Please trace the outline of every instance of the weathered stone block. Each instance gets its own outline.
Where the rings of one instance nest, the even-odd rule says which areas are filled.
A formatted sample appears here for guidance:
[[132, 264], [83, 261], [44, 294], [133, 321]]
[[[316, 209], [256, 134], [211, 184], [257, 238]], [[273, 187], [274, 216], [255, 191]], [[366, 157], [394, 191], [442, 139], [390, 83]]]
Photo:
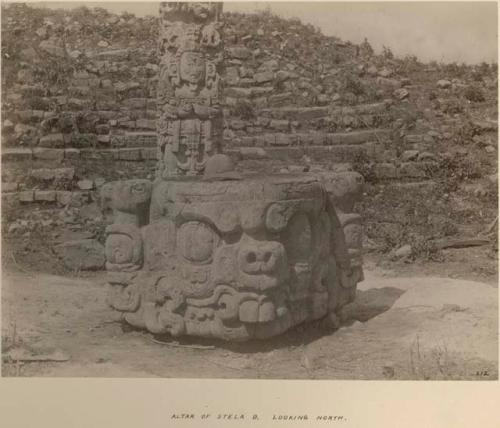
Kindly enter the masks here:
[[380, 179], [393, 179], [398, 177], [398, 173], [397, 169], [395, 165], [390, 163], [380, 163], [375, 165], [374, 170], [375, 175]]
[[252, 89], [250, 88], [238, 87], [229, 87], [225, 89], [225, 94], [227, 97], [240, 98], [250, 98], [252, 95]]
[[279, 146], [285, 146], [296, 145], [298, 140], [297, 136], [292, 134], [286, 134], [278, 133], [276, 134], [275, 135], [274, 144], [272, 145]]
[[32, 159], [33, 155], [33, 150], [26, 148], [6, 148], [1, 150], [2, 161], [15, 161], [28, 160]]
[[75, 172], [75, 168], [57, 168], [53, 169], [47, 168], [38, 169], [32, 170], [30, 174], [32, 178], [40, 180], [72, 180], [74, 176]]
[[93, 190], [94, 188], [94, 182], [91, 180], [79, 180], [77, 183], [78, 188], [81, 190]]
[[253, 77], [254, 81], [257, 83], [264, 83], [273, 81], [274, 77], [274, 73], [270, 71], [264, 71], [266, 72], [255, 73]]
[[18, 183], [14, 182], [2, 182], [1, 185], [1, 191], [4, 192], [16, 192], [18, 189]]
[[97, 138], [97, 140], [99, 143], [107, 145], [108, 144], [111, 142], [111, 136], [109, 135], [98, 135]]
[[120, 160], [137, 161], [141, 160], [141, 149], [139, 148], [131, 148], [129, 149], [119, 149], [119, 153], [118, 155]]
[[407, 150], [402, 153], [401, 158], [404, 162], [416, 160], [419, 154], [418, 150]]
[[40, 202], [55, 202], [56, 200], [56, 191], [52, 190], [35, 190], [35, 194], [34, 197], [35, 201]]
[[64, 149], [39, 148], [35, 148], [34, 150], [33, 148], [33, 156], [35, 159], [48, 160], [56, 160], [60, 161], [64, 159], [65, 151]]
[[64, 158], [69, 159], [79, 159], [80, 157], [81, 152], [80, 149], [72, 148], [68, 148], [64, 150]]
[[64, 138], [62, 133], [55, 133], [57, 134], [52, 134], [41, 137], [38, 144], [40, 147], [59, 148], [64, 146]]
[[378, 77], [377, 79], [377, 83], [380, 85], [390, 87], [396, 89], [401, 87], [402, 85], [401, 81], [391, 78]]
[[260, 66], [258, 70], [260, 72], [269, 71], [273, 72], [279, 70], [280, 66], [279, 67], [279, 62], [275, 59], [269, 59], [271, 60], [264, 61]]
[[52, 42], [48, 40], [44, 40], [39, 44], [39, 48], [49, 54], [58, 57], [63, 58], [66, 56], [66, 52], [64, 48], [56, 45]]
[[265, 150], [263, 148], [259, 147], [241, 147], [239, 150], [240, 158], [244, 160], [249, 159], [264, 159], [269, 158], [269, 156]]
[[99, 52], [94, 53], [90, 55], [91, 57], [102, 60], [107, 59], [114, 61], [120, 61], [127, 60], [129, 56], [129, 50], [127, 49], [115, 49], [111, 50], [107, 50]]
[[405, 143], [410, 144], [417, 144], [423, 142], [423, 139], [424, 135], [414, 134], [410, 135], [405, 135], [404, 139]]
[[321, 146], [327, 144], [327, 139], [328, 135], [323, 133], [317, 132], [313, 132], [315, 133], [308, 133], [294, 134], [298, 137], [300, 146], [301, 145], [308, 146]]
[[239, 76], [238, 67], [227, 67], [226, 69], [225, 84], [229, 86], [235, 86], [239, 84]]
[[356, 144], [362, 144], [371, 141], [376, 141], [380, 139], [385, 138], [389, 135], [389, 132], [384, 130], [364, 130], [362, 131], [355, 131], [347, 133], [339, 133], [329, 134], [328, 139], [328, 144], [336, 145], [337, 144], [341, 145]]
[[279, 120], [275, 119], [277, 120], [271, 120], [269, 124], [269, 127], [278, 131], [286, 132], [289, 131], [290, 125], [289, 121], [287, 120]]
[[257, 96], [262, 96], [270, 94], [274, 92], [274, 88], [271, 86], [255, 86], [251, 88], [251, 92], [252, 96], [259, 97]]
[[131, 98], [124, 101], [124, 105], [132, 109], [146, 109], [147, 99], [145, 98]]
[[156, 122], [155, 120], [145, 119], [138, 119], [136, 122], [136, 128], [139, 129], [145, 129], [156, 130]]
[[34, 191], [32, 190], [27, 190], [29, 191], [25, 191], [19, 192], [19, 201], [25, 203], [34, 202]]
[[281, 94], [277, 94], [269, 96], [269, 104], [273, 106], [278, 106], [286, 104], [292, 102], [293, 97], [293, 93], [291, 92], [282, 92]]
[[141, 149], [141, 158], [144, 160], [156, 160], [157, 158], [157, 149], [155, 148], [145, 148]]
[[237, 119], [232, 119], [229, 125], [231, 129], [238, 130], [245, 130], [245, 129], [247, 126], [247, 122], [243, 120]]
[[56, 194], [56, 201], [61, 205], [65, 206], [69, 204], [70, 204], [71, 200], [72, 192], [70, 191], [57, 191]]
[[227, 50], [230, 57], [233, 58], [243, 60], [248, 59], [252, 54], [251, 50], [245, 47], [241, 47], [235, 46], [237, 47], [231, 47]]
[[2, 201], [3, 207], [10, 206], [17, 204], [19, 200], [19, 197], [17, 192], [2, 192]]

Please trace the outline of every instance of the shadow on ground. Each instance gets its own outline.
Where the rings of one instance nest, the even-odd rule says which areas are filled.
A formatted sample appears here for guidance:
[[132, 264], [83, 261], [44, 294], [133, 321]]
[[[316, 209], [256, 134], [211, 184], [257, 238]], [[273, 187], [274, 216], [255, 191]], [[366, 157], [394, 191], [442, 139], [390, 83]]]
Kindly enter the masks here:
[[[221, 340], [206, 339], [197, 337], [172, 338], [168, 335], [152, 335], [154, 341], [168, 343], [174, 340], [181, 346], [200, 346], [215, 347], [246, 354], [268, 352], [283, 348], [305, 346], [323, 337], [333, 334], [337, 330], [330, 327], [322, 320], [299, 325], [279, 337], [275, 337], [264, 340], [254, 340], [243, 342], [228, 342]], [[353, 303], [346, 305], [342, 310], [340, 318], [341, 323], [340, 327], [352, 325], [356, 321], [365, 322], [389, 310], [395, 302], [405, 291], [394, 287], [385, 287], [365, 290], [357, 290], [356, 299]], [[122, 324], [123, 331], [137, 331], [127, 324]]]

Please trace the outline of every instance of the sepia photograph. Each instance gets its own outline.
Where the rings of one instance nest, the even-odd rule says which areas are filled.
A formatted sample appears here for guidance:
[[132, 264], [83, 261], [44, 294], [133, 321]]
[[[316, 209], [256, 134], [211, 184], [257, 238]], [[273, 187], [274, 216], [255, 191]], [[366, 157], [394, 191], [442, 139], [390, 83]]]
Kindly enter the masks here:
[[498, 381], [498, 15], [497, 2], [16, 2], [1, 3], [1, 280], [1, 378], [133, 378], [421, 381]]

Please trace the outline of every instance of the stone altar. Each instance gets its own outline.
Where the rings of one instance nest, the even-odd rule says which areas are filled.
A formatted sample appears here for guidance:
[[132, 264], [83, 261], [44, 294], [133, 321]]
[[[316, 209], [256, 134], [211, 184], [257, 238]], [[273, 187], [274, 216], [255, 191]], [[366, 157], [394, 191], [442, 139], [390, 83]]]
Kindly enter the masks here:
[[326, 318], [335, 327], [339, 310], [355, 297], [357, 283], [363, 279], [361, 252], [362, 228], [360, 215], [353, 213], [354, 204], [362, 195], [363, 178], [355, 172], [257, 176], [236, 174], [232, 160], [221, 152], [222, 111], [220, 104], [219, 72], [222, 60], [221, 3], [168, 3], [160, 6], [161, 24], [159, 51], [161, 61], [158, 91], [160, 114], [159, 121], [158, 175], [154, 182], [140, 179], [107, 183], [101, 190], [102, 209], [113, 217], [113, 222], [106, 230], [105, 256], [109, 279], [109, 304], [123, 321], [156, 334], [187, 335], [233, 340], [261, 339], [277, 335], [300, 323]]
[[340, 307], [354, 299], [357, 282], [362, 280], [360, 245], [361, 227], [359, 215], [336, 211], [335, 201], [344, 198], [345, 207], [352, 203], [361, 183], [356, 172], [341, 177], [341, 184], [350, 183], [348, 191], [333, 189], [329, 193], [325, 190], [338, 184], [338, 177], [321, 178], [312, 174], [256, 176], [246, 176], [240, 180], [206, 179], [195, 177], [174, 177], [152, 183], [145, 180], [132, 180], [107, 184], [103, 190], [103, 203], [114, 212], [115, 223], [108, 227], [105, 247], [110, 288], [109, 304], [130, 324], [157, 334], [188, 335], [235, 340], [270, 337], [279, 334], [300, 323], [327, 317], [334, 324]]

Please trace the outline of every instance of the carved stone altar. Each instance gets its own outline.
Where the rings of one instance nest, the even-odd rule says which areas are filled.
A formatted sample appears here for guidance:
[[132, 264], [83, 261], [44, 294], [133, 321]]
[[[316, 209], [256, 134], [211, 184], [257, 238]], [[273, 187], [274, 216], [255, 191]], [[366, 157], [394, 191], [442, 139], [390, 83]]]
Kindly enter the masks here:
[[[354, 198], [360, 180], [352, 173], [344, 180], [352, 184], [348, 192], [331, 196], [324, 190], [336, 179], [327, 182], [314, 175], [274, 175], [262, 177], [249, 176], [239, 180], [210, 180], [193, 177], [180, 177], [157, 181], [153, 184], [143, 180], [109, 183], [104, 190], [104, 202], [113, 210], [116, 222], [107, 228], [106, 253], [110, 288], [109, 303], [129, 324], [160, 334], [204, 336], [232, 340], [273, 337], [300, 323], [327, 317], [335, 324], [338, 309], [354, 298], [357, 282], [361, 280], [359, 216], [351, 214], [338, 215], [334, 206], [335, 198], [345, 198], [346, 207]], [[144, 222], [149, 210], [149, 222]]]
[[158, 122], [159, 144], [157, 177], [155, 181], [143, 180], [116, 181], [103, 186], [101, 195], [103, 211], [113, 215], [113, 224], [107, 227], [105, 249], [109, 288], [109, 303], [123, 321], [156, 334], [187, 335], [236, 340], [272, 337], [300, 323], [324, 318], [336, 326], [338, 311], [355, 297], [357, 283], [362, 280], [361, 249], [362, 228], [360, 216], [353, 213], [354, 204], [362, 195], [363, 178], [356, 172], [260, 176], [236, 174], [231, 158], [221, 153], [222, 112], [220, 105], [219, 71], [222, 59], [221, 30], [221, 3], [172, 3], [161, 5], [160, 55], [161, 59], [158, 93], [160, 116]]

